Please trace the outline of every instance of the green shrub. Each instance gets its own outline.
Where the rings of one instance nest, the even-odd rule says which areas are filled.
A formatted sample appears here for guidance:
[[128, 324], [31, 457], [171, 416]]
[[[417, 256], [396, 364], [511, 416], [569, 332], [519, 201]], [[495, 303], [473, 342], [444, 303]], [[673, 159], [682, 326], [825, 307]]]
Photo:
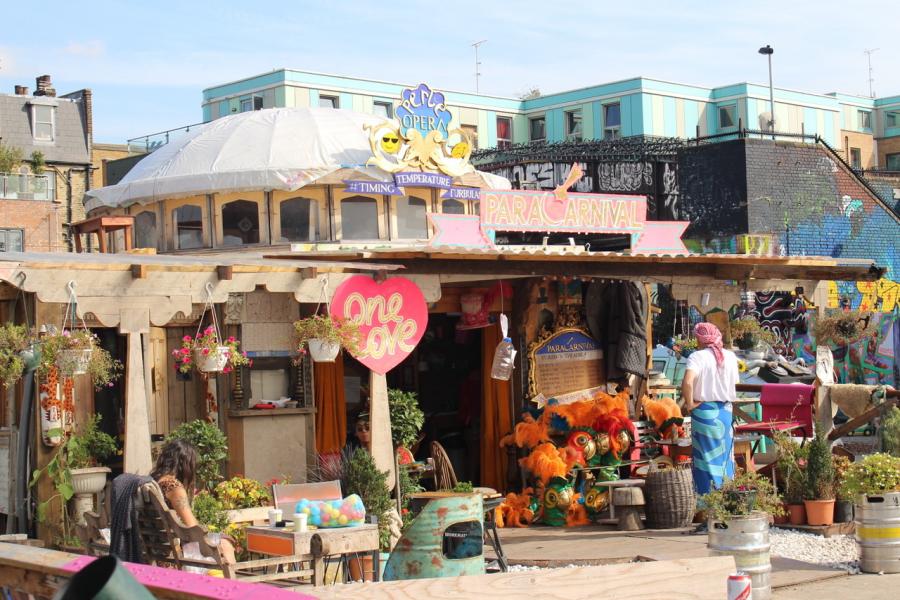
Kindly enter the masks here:
[[867, 456], [849, 466], [845, 474], [841, 485], [840, 492], [841, 497], [848, 499], [855, 499], [861, 495], [875, 495], [895, 491], [900, 491], [900, 458], [882, 453], [878, 453]]
[[21, 377], [25, 366], [24, 361], [20, 358], [19, 353], [28, 347], [28, 333], [25, 327], [13, 324], [0, 324], [0, 394], [4, 388], [11, 389]]
[[835, 472], [829, 443], [823, 432], [819, 430], [809, 445], [809, 454], [807, 459], [804, 496], [808, 500], [830, 500], [834, 498], [834, 486]]
[[78, 434], [72, 436], [67, 442], [68, 462], [69, 469], [79, 469], [94, 466], [100, 461], [114, 455], [118, 449], [116, 439], [99, 429], [99, 425], [102, 418], [100, 414], [95, 414]]
[[218, 482], [222, 480], [220, 465], [227, 457], [227, 443], [225, 435], [215, 425], [202, 420], [197, 420], [181, 424], [168, 435], [166, 441], [174, 439], [181, 439], [191, 444], [197, 452], [197, 471], [196, 476], [198, 488], [212, 491]]
[[371, 454], [363, 448], [357, 448], [349, 458], [343, 469], [342, 489], [346, 495], [356, 494], [360, 496], [368, 514], [378, 517], [380, 546], [384, 549], [389, 547], [390, 541], [390, 513], [394, 506], [387, 484], [388, 473], [379, 471]]
[[397, 389], [388, 389], [389, 410], [391, 422], [391, 433], [394, 447], [403, 446], [409, 448], [418, 438], [424, 423], [424, 414], [419, 405], [417, 394]]
[[[713, 490], [699, 498], [699, 503], [706, 508], [708, 518], [722, 520], [731, 517], [745, 516], [756, 511], [762, 511], [775, 516], [784, 515], [782, 499], [776, 492], [772, 483], [768, 478], [751, 472], [738, 475], [733, 479], [726, 479], [721, 487]], [[755, 492], [755, 500], [751, 509], [745, 502], [736, 501], [735, 496]]]
[[882, 434], [883, 451], [895, 457], [900, 457], [900, 408], [894, 406], [883, 418], [881, 430]]
[[214, 495], [206, 491], [202, 491], [194, 497], [192, 504], [192, 511], [197, 521], [209, 531], [214, 532], [223, 532], [229, 525], [227, 514], [222, 502]]

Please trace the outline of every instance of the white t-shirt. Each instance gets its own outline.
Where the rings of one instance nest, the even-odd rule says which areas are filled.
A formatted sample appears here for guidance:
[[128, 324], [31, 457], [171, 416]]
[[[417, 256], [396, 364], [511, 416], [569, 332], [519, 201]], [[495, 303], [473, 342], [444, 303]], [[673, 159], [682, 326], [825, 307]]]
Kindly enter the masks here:
[[724, 362], [721, 369], [717, 366], [714, 353], [711, 349], [704, 349], [694, 352], [688, 357], [686, 369], [695, 373], [696, 377], [694, 384], [694, 402], [731, 402], [735, 397], [735, 387], [739, 380], [738, 359], [731, 350], [723, 350]]

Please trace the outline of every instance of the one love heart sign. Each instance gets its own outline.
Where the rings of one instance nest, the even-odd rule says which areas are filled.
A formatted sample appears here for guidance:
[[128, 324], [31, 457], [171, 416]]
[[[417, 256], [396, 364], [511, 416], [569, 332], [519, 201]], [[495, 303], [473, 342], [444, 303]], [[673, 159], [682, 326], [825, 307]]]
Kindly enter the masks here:
[[401, 362], [411, 353], [423, 336], [427, 325], [428, 311], [423, 294], [415, 283], [405, 278], [396, 277], [377, 282], [367, 276], [357, 275], [347, 279], [338, 286], [332, 300], [330, 309], [332, 316], [355, 321], [359, 326], [361, 336], [359, 353], [355, 357], [372, 371], [383, 375]]

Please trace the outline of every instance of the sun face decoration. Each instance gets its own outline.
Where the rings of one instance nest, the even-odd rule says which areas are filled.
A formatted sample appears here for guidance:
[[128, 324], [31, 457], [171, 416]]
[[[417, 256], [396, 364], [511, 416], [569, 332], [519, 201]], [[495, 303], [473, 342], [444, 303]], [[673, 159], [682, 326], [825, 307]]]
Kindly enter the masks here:
[[461, 141], [453, 146], [451, 152], [451, 156], [454, 158], [461, 159], [465, 157], [469, 151], [469, 145], [466, 141]]
[[382, 150], [389, 154], [396, 154], [399, 150], [401, 145], [400, 142], [400, 138], [398, 134], [393, 132], [387, 132], [381, 137], [380, 145]]

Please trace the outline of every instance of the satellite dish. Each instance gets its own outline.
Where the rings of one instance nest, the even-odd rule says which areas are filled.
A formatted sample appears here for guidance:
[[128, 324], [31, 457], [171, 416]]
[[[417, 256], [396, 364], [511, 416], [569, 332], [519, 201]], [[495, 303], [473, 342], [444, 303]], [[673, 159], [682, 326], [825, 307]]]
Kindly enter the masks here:
[[766, 112], [760, 113], [758, 118], [759, 120], [759, 129], [764, 132], [774, 132], [774, 120], [772, 117], [771, 112], [767, 111]]

